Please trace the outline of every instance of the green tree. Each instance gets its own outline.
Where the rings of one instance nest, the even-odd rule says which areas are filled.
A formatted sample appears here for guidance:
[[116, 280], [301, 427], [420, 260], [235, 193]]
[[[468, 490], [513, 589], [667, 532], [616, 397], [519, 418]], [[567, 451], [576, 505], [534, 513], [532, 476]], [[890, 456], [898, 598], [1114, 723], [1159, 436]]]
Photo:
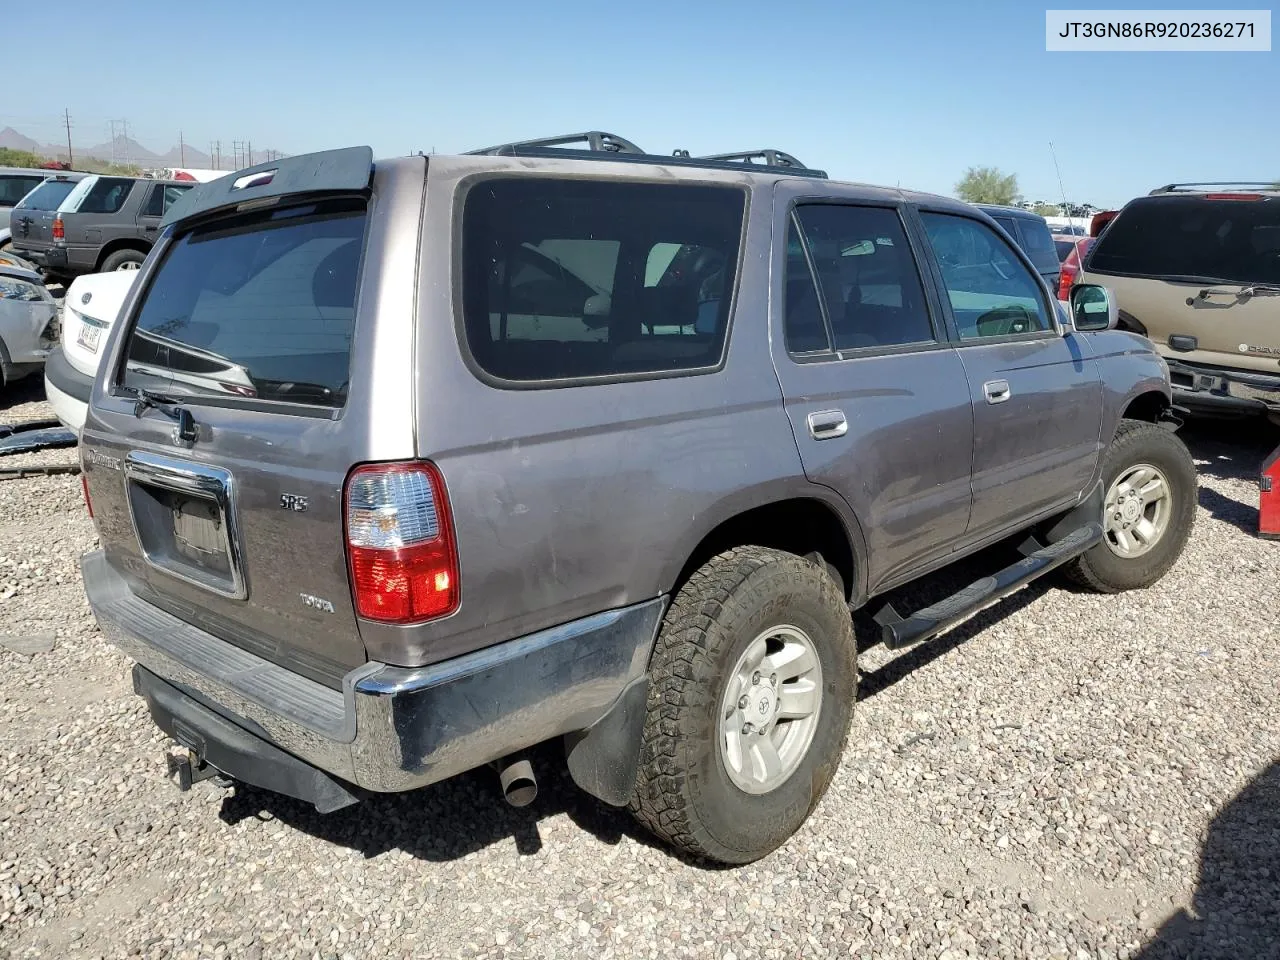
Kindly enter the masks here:
[[1060, 215], [1060, 209], [1057, 205], [1049, 204], [1037, 204], [1032, 208], [1033, 212], [1042, 217], [1056, 216]]
[[996, 167], [970, 167], [955, 186], [957, 196], [970, 203], [983, 203], [1009, 205], [1015, 203], [1020, 198], [1016, 174], [1005, 174]]

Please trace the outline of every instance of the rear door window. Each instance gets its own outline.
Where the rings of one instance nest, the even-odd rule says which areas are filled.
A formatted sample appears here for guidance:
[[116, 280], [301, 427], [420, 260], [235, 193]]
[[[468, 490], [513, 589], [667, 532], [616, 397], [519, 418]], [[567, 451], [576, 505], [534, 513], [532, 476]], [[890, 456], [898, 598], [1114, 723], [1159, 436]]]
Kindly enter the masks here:
[[37, 176], [2, 175], [0, 179], [0, 206], [11, 207], [15, 206], [29, 193], [41, 184], [45, 178]]
[[142, 216], [151, 217], [162, 217], [177, 199], [192, 187], [172, 184], [156, 184], [147, 198]]
[[[795, 221], [799, 226], [808, 260], [813, 266], [832, 337], [832, 346], [838, 351], [928, 343], [935, 339], [920, 275], [899, 215], [895, 209], [839, 204], [807, 204], [796, 207]], [[827, 332], [814, 324], [814, 311], [803, 282], [805, 254], [797, 258], [789, 257], [787, 323], [787, 339], [792, 352], [807, 352], [820, 348]]]
[[36, 211], [55, 211], [76, 186], [75, 182], [67, 180], [47, 180], [27, 195], [20, 205], [21, 209]]
[[1110, 223], [1093, 246], [1088, 261], [1088, 270], [1125, 276], [1184, 278], [1195, 280], [1213, 280], [1244, 284], [1257, 283], [1280, 284], [1280, 197], [1234, 200], [1210, 200], [1202, 197], [1162, 196], [1134, 200]]
[[303, 207], [264, 212], [211, 224], [179, 236], [168, 248], [141, 303], [131, 336], [123, 384], [187, 398], [241, 399], [339, 407], [345, 404], [359, 267], [366, 219], [363, 201], [332, 201]]
[[635, 374], [657, 374], [717, 366], [724, 350], [746, 198], [738, 188], [529, 178], [496, 178], [479, 183], [467, 194], [463, 215], [462, 273], [464, 334], [472, 357], [485, 373], [505, 381], [532, 383]]

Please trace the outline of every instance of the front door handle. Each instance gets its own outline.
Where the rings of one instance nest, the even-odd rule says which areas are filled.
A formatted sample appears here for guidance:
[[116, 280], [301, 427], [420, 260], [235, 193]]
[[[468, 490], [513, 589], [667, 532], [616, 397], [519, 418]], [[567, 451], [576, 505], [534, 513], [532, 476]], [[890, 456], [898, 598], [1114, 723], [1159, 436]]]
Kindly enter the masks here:
[[1012, 393], [1009, 384], [1007, 380], [994, 380], [983, 383], [983, 390], [986, 401], [990, 404], [995, 404], [1002, 403], [1010, 399]]
[[816, 440], [822, 440], [842, 437], [847, 433], [848, 425], [845, 415], [839, 410], [827, 410], [808, 414], [807, 423], [811, 437]]

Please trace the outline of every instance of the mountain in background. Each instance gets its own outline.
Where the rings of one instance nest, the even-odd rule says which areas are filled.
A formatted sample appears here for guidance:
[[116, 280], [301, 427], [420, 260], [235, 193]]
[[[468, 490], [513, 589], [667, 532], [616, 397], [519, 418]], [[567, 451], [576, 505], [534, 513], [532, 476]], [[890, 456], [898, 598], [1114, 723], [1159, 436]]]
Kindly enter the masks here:
[[[118, 135], [113, 142], [107, 141], [87, 147], [73, 145], [74, 155], [105, 162], [126, 163], [146, 168], [183, 166], [195, 169], [209, 169], [214, 167], [213, 158], [207, 153], [187, 144], [183, 149], [176, 145], [161, 154], [148, 149], [135, 140]], [[50, 159], [66, 159], [66, 144], [46, 143], [42, 144], [10, 127], [5, 127], [0, 133], [0, 147], [34, 153]], [[248, 166], [266, 161], [271, 156], [278, 158], [286, 155], [276, 150], [254, 150], [251, 159], [242, 157], [239, 166]], [[232, 171], [234, 162], [232, 150], [227, 149], [221, 154], [222, 169]]]
[[35, 153], [43, 153], [41, 146], [37, 141], [23, 135], [11, 127], [5, 127], [0, 133], [0, 148], [5, 148]]
[[114, 160], [120, 163], [129, 163], [145, 166], [159, 159], [159, 155], [148, 150], [136, 141], [118, 134], [113, 142], [109, 141], [97, 144], [79, 151], [88, 156], [104, 160]]

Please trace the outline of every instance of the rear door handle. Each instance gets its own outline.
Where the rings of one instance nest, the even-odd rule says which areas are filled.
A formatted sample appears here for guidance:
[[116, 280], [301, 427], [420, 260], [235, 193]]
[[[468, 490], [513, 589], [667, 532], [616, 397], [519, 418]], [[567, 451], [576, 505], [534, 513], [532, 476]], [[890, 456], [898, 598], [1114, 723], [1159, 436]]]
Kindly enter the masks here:
[[1012, 393], [1009, 384], [1007, 380], [994, 380], [983, 383], [983, 390], [986, 401], [990, 404], [995, 404], [1002, 403], [1010, 399]]
[[847, 433], [848, 425], [845, 415], [839, 410], [827, 410], [808, 414], [807, 419], [808, 430], [812, 438], [816, 440], [822, 440], [842, 437]]

